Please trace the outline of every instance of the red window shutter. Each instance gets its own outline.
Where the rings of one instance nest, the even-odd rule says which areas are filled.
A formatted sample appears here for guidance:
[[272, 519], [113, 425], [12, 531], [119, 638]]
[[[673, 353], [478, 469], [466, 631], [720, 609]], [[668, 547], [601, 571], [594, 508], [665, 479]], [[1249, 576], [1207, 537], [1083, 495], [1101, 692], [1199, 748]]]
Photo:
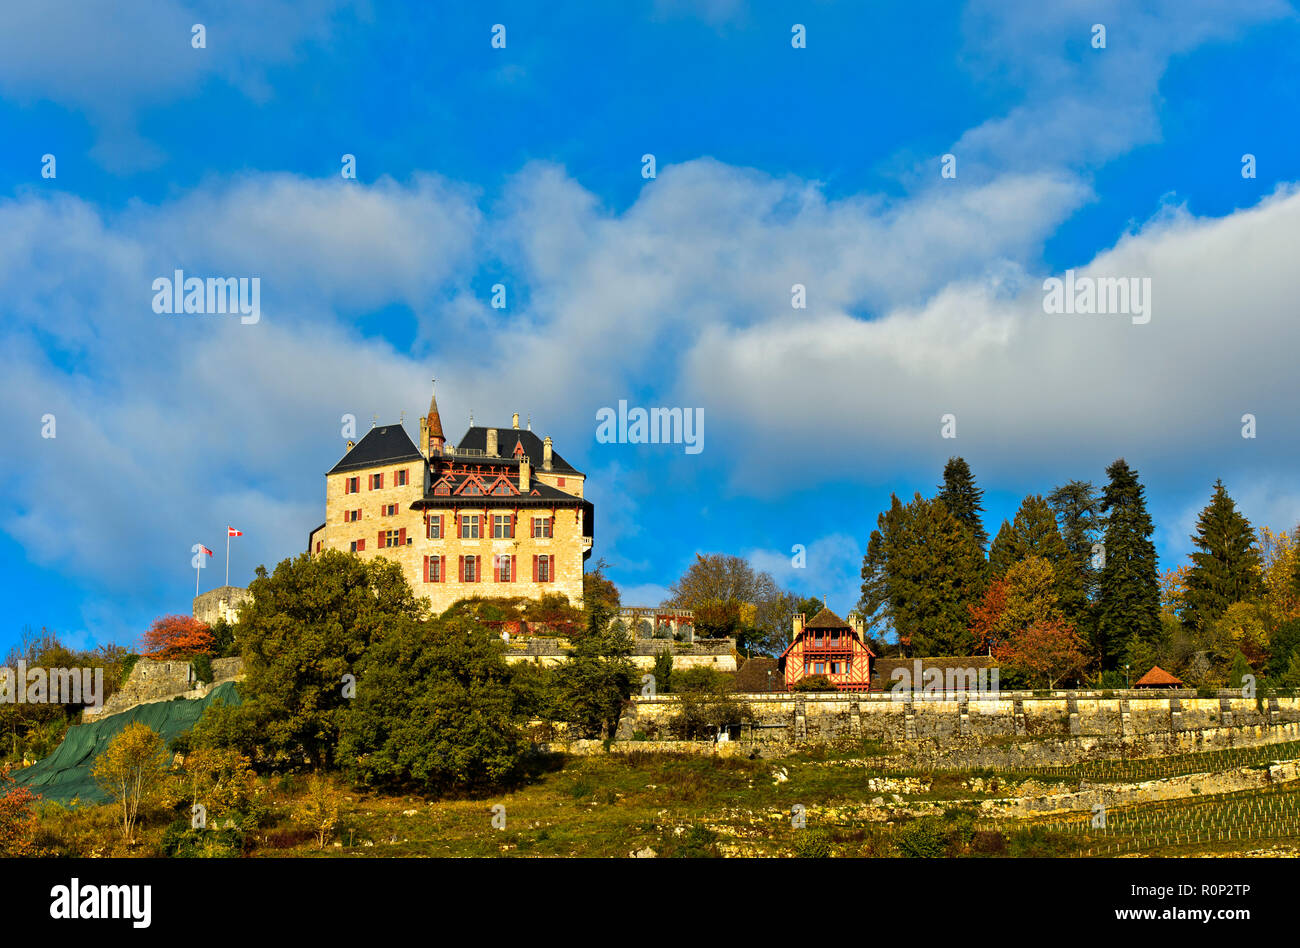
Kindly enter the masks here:
[[549, 555], [548, 574], [548, 581], [554, 582], [556, 578], [555, 573], [555, 560], [554, 555]]
[[511, 582], [515, 582], [517, 580], [516, 571], [516, 556], [512, 554], [510, 557], [510, 578]]
[[430, 580], [430, 557], [426, 555], [423, 559], [424, 563], [423, 572], [423, 581], [427, 584]]
[[400, 504], [393, 504], [392, 507], [393, 514], [395, 515], [399, 512], [400, 508]]
[[464, 582], [465, 578], [465, 558], [463, 555], [458, 558], [458, 581]]
[[385, 531], [379, 531], [377, 538], [377, 549], [384, 549]]
[[440, 581], [446, 582], [446, 558], [444, 554], [443, 556], [440, 556], [440, 566], [439, 573]]
[[439, 523], [439, 537], [445, 537], [445, 533], [443, 527], [444, 515], [440, 514], [438, 517]]
[[499, 555], [494, 554], [493, 559], [493, 582], [499, 582], [499, 571], [498, 573], [500, 562]]
[[358, 545], [357, 547], [358, 551], [364, 551], [365, 547], [364, 546], [365, 541], [362, 539], [358, 541]]
[[534, 583], [538, 582], [539, 570], [539, 555], [535, 554], [532, 557], [532, 580]]
[[398, 532], [399, 534], [398, 541], [400, 547], [406, 545], [406, 528], [400, 528]]
[[478, 555], [473, 556], [474, 564], [475, 582], [483, 582], [482, 575], [482, 566], [481, 561], [482, 557]]

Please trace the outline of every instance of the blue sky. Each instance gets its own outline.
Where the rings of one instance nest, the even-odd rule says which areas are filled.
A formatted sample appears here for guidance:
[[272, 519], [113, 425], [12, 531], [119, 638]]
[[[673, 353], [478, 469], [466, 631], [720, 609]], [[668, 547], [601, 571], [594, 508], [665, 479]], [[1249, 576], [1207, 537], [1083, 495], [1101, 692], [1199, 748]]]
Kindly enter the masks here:
[[[699, 550], [747, 555], [797, 592], [826, 596], [840, 612], [854, 604], [864, 541], [891, 493], [932, 492], [948, 455], [965, 455], [985, 490], [991, 534], [1023, 497], [1075, 478], [1102, 481], [1107, 463], [1124, 455], [1147, 484], [1162, 567], [1176, 565], [1217, 476], [1254, 520], [1283, 530], [1300, 520], [1293, 382], [1299, 333], [1293, 260], [1299, 226], [1300, 21], [1283, 2], [1060, 3], [634, 2], [614, 5], [318, 3], [45, 3], [14, 11], [0, 43], [0, 411], [9, 439], [0, 461], [9, 508], [0, 537], [0, 583], [8, 601], [0, 646], [28, 627], [49, 626], [76, 644], [133, 640], [156, 615], [189, 610], [194, 542], [218, 551], [202, 587], [220, 583], [225, 524], [238, 526], [231, 581], [300, 551], [323, 514], [324, 474], [342, 452], [341, 416], [415, 423], [435, 374], [447, 434], [521, 413], [588, 477], [597, 512], [597, 548], [630, 601], [653, 603]], [[151, 281], [174, 271], [262, 279], [261, 322], [153, 314]], [[1065, 271], [1152, 279], [1152, 320], [1043, 314], [1042, 280]], [[595, 413], [619, 402], [703, 409], [706, 448], [596, 443]], [[957, 415], [957, 439], [939, 438], [941, 414]], [[340, 176], [342, 154], [357, 156], [357, 180]], [[790, 307], [792, 284], [807, 286], [807, 309]], [[1242, 414], [1257, 416], [1257, 438], [1241, 438]], [[504, 311], [489, 305], [494, 283], [508, 287]], [[940, 177], [942, 155], [956, 156], [957, 177]], [[794, 23], [806, 26], [807, 48], [791, 48]], [[190, 46], [194, 23], [206, 26], [206, 49]], [[1256, 156], [1257, 177], [1242, 178], [1242, 155]], [[806, 568], [791, 567], [793, 545], [808, 548]], [[57, 437], [41, 438], [43, 415], [57, 418]], [[656, 156], [657, 177], [641, 177], [645, 153]], [[55, 155], [57, 177], [41, 177], [44, 154]], [[496, 23], [506, 26], [506, 48], [490, 46]], [[1091, 45], [1096, 23], [1106, 25], [1106, 48]]]

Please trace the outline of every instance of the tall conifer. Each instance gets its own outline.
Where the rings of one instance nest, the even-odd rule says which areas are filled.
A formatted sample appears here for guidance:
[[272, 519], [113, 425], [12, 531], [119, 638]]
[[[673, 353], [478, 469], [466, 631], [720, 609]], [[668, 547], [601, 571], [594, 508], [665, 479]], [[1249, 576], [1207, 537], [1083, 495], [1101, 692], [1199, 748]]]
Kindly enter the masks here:
[[970, 529], [982, 552], [987, 545], [988, 535], [982, 523], [982, 501], [983, 491], [976, 486], [975, 480], [967, 462], [962, 457], [951, 457], [945, 466], [943, 474], [943, 483], [940, 487], [938, 497], [958, 521]]
[[1187, 575], [1186, 618], [1192, 628], [1203, 629], [1216, 620], [1234, 603], [1248, 601], [1262, 594], [1261, 558], [1256, 545], [1256, 537], [1250, 523], [1239, 511], [1220, 480], [1215, 483], [1212, 498], [1199, 516], [1196, 533], [1192, 538], [1196, 550], [1190, 554], [1192, 565]]
[[1159, 616], [1160, 600], [1156, 550], [1151, 539], [1154, 527], [1145, 506], [1144, 491], [1137, 474], [1122, 458], [1107, 467], [1108, 483], [1103, 492], [1101, 511], [1105, 518], [1104, 549], [1105, 563], [1100, 572], [1096, 630], [1094, 645], [1104, 668], [1116, 668], [1121, 664], [1130, 640], [1151, 642], [1158, 638], [1161, 629]]

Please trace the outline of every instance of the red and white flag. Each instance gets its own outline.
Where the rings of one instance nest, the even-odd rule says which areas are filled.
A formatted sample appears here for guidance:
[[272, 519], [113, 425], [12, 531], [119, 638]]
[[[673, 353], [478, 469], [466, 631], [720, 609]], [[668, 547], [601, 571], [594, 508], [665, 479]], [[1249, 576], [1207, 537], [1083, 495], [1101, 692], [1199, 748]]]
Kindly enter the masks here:
[[213, 552], [205, 546], [200, 545], [201, 549], [205, 553], [209, 556], [213, 556]]
[[228, 537], [233, 537], [242, 536], [242, 531], [240, 531], [228, 526]]

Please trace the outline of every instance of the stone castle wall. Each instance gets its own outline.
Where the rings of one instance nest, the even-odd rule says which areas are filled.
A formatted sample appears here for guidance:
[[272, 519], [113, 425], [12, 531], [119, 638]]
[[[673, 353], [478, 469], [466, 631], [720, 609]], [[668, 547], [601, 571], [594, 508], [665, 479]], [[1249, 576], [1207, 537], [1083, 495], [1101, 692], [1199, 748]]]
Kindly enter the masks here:
[[172, 699], [179, 696], [190, 699], [204, 698], [215, 686], [224, 682], [241, 679], [244, 671], [241, 657], [211, 659], [214, 681], [200, 684], [196, 681], [190, 663], [183, 660], [157, 660], [142, 658], [138, 660], [121, 688], [97, 712], [88, 708], [85, 715], [99, 717], [119, 713], [141, 704]]
[[[673, 654], [673, 669], [709, 667], [721, 672], [736, 672], [737, 665], [734, 639], [719, 639], [715, 640], [697, 640], [692, 643], [683, 643], [670, 640], [637, 640], [633, 642], [632, 663], [638, 670], [649, 671], [653, 669], [658, 653], [667, 650]], [[510, 642], [504, 657], [508, 664], [529, 661], [549, 667], [568, 662], [570, 649], [563, 639], [531, 636], [527, 638], [516, 638]]]
[[222, 586], [201, 594], [193, 599], [192, 614], [194, 618], [210, 626], [214, 625], [220, 618], [231, 624], [238, 622], [238, 608], [252, 599], [252, 594], [245, 588], [233, 586]]
[[[893, 695], [829, 693], [736, 695], [753, 710], [757, 725], [748, 729], [745, 738], [766, 752], [806, 743], [828, 743], [841, 740], [875, 740], [894, 746], [919, 762], [952, 766], [1005, 766], [1065, 763], [1120, 751], [1130, 756], [1148, 756], [1300, 740], [1300, 698], [1246, 699], [1238, 694], [1207, 698], [1128, 691], [1106, 698], [1093, 693], [1042, 698], [1031, 693], [1003, 693], [996, 698], [972, 697], [968, 700], [895, 700]], [[653, 740], [670, 735], [669, 723], [678, 712], [678, 696], [633, 697], [620, 721], [618, 737], [626, 741], [638, 732]]]

